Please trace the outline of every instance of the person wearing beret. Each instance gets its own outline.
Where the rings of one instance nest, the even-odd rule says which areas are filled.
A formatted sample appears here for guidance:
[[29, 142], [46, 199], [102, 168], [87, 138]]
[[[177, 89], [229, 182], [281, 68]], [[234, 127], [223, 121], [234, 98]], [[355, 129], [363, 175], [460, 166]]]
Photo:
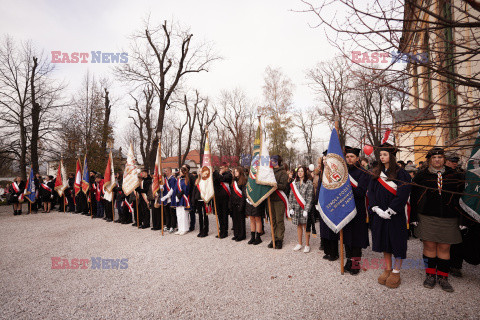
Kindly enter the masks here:
[[354, 197], [357, 213], [353, 219], [343, 228], [344, 242], [347, 259], [344, 270], [353, 275], [359, 274], [360, 268], [352, 268], [352, 260], [360, 261], [362, 254], [362, 249], [369, 247], [368, 225], [367, 221], [366, 194], [370, 179], [370, 175], [361, 165], [359, 161], [360, 149], [347, 146], [345, 146], [345, 157], [348, 168], [348, 171]]
[[[380, 161], [378, 165], [372, 172], [372, 177], [369, 184], [367, 194], [369, 201], [369, 208], [372, 212], [371, 217], [372, 249], [375, 252], [382, 252], [384, 256], [385, 269], [378, 279], [378, 281], [381, 285], [385, 285], [389, 288], [396, 288], [401, 284], [400, 271], [403, 261], [406, 257], [408, 234], [408, 217], [407, 204], [409, 199], [411, 188], [411, 178], [409, 174], [397, 164], [396, 155], [397, 149], [389, 143], [385, 143], [377, 147], [380, 155]], [[395, 263], [392, 262], [392, 257], [395, 257]]]
[[434, 147], [427, 153], [427, 167], [417, 173], [413, 181], [414, 185], [411, 196], [412, 222], [419, 222], [415, 230], [415, 235], [422, 240], [426, 277], [423, 283], [424, 287], [432, 289], [437, 282], [444, 291], [453, 292], [454, 290], [448, 280], [450, 265], [450, 245], [461, 243], [462, 239], [459, 227], [459, 199], [464, 187], [464, 180], [458, 172], [445, 165], [445, 160], [444, 150], [439, 147]]

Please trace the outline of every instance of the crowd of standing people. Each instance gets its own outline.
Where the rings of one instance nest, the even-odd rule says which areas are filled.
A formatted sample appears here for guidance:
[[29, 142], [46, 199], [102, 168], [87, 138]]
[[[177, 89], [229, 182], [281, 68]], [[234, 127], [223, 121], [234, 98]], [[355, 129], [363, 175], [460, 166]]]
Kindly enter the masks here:
[[[270, 197], [271, 216], [264, 200], [259, 206], [253, 206], [246, 195], [249, 168], [238, 166], [231, 168], [225, 162], [212, 173], [215, 193], [215, 203], [206, 203], [202, 200], [199, 184], [203, 175], [210, 175], [210, 170], [192, 171], [189, 165], [185, 164], [177, 171], [167, 168], [163, 171], [164, 183], [154, 195], [152, 189], [152, 178], [147, 170], [142, 170], [139, 175], [141, 182], [134, 192], [127, 196], [122, 191], [122, 172], [116, 172], [112, 199], [106, 199], [102, 175], [94, 171], [90, 172], [90, 187], [87, 193], [80, 191], [75, 192], [73, 174], [69, 174], [69, 186], [61, 198], [54, 189], [54, 179], [51, 175], [44, 178], [37, 174], [34, 180], [37, 192], [36, 201], [31, 204], [31, 212], [36, 213], [40, 210], [48, 213], [58, 204], [58, 210], [85, 215], [115, 223], [128, 224], [143, 229], [160, 230], [181, 235], [194, 231], [198, 215], [198, 238], [209, 236], [209, 214], [217, 212], [219, 229], [216, 238], [223, 239], [229, 236], [229, 216], [233, 227], [233, 240], [237, 242], [247, 240], [246, 220], [250, 221], [250, 234], [249, 245], [260, 245], [264, 232], [264, 220], [270, 216], [273, 233], [268, 248], [282, 249], [285, 232], [285, 222], [289, 220], [297, 227], [297, 243], [292, 250], [311, 252], [310, 236], [317, 233], [316, 225], [318, 221], [321, 241], [320, 250], [324, 251], [324, 259], [335, 262], [339, 257], [339, 238], [323, 220], [318, 203], [319, 193], [324, 176], [326, 150], [316, 165], [302, 166], [289, 170], [279, 155], [271, 156], [271, 163], [277, 184], [277, 190]], [[359, 274], [358, 262], [362, 256], [362, 250], [371, 245], [373, 251], [383, 254], [385, 268], [378, 278], [378, 283], [396, 289], [401, 283], [400, 273], [403, 261], [407, 256], [407, 241], [411, 236], [422, 240], [425, 266], [424, 287], [431, 289], [438, 283], [444, 291], [452, 292], [453, 288], [449, 281], [449, 273], [461, 277], [462, 258], [458, 248], [462, 241], [461, 229], [467, 224], [459, 202], [465, 183], [464, 173], [457, 167], [459, 158], [452, 155], [447, 158], [443, 149], [436, 147], [431, 149], [426, 156], [427, 160], [417, 168], [412, 162], [404, 163], [396, 159], [397, 149], [386, 142], [378, 147], [380, 161], [376, 164], [360, 158], [360, 149], [345, 146], [345, 156], [357, 214], [343, 229], [346, 258], [344, 269], [353, 276]], [[17, 177], [8, 189], [8, 202], [13, 205], [14, 215], [22, 214], [22, 194], [26, 183]], [[119, 214], [115, 220], [115, 208]]]

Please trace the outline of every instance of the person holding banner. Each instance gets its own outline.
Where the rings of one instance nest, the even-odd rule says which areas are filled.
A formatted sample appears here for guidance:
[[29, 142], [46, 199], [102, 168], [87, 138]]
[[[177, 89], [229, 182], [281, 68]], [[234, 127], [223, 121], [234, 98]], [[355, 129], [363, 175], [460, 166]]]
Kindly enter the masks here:
[[53, 191], [54, 185], [53, 176], [47, 176], [41, 184], [40, 187], [40, 191], [39, 191], [42, 202], [44, 206], [44, 211], [42, 212], [49, 213], [50, 211], [52, 206], [53, 196]]
[[450, 248], [452, 244], [457, 244], [462, 242], [458, 219], [460, 211], [459, 200], [464, 188], [464, 179], [461, 174], [445, 165], [445, 157], [443, 148], [433, 147], [426, 156], [428, 165], [425, 169], [419, 171], [413, 180], [414, 184], [411, 195], [412, 213], [412, 223], [418, 222], [415, 232], [416, 237], [422, 240], [423, 248], [423, 259], [425, 263], [426, 278], [423, 283], [424, 287], [431, 289], [438, 283], [445, 292], [453, 292], [454, 290], [448, 280], [450, 265]]
[[21, 215], [22, 211], [22, 196], [24, 192], [25, 186], [25, 182], [21, 180], [22, 179], [18, 176], [17, 176], [9, 187], [7, 199], [8, 199], [8, 203], [13, 205], [14, 215]]
[[345, 157], [348, 169], [349, 176], [357, 212], [354, 218], [343, 228], [344, 238], [343, 237], [347, 260], [344, 269], [346, 271], [353, 275], [359, 274], [361, 268], [352, 268], [352, 260], [356, 261], [360, 261], [362, 254], [362, 249], [366, 249], [369, 245], [368, 226], [367, 219], [366, 198], [366, 194], [370, 180], [370, 176], [367, 172], [361, 165], [359, 161], [360, 149], [347, 146], [345, 146]]
[[176, 202], [174, 192], [176, 187], [177, 181], [175, 177], [172, 173], [172, 169], [169, 168], [164, 169], [165, 175], [165, 183], [162, 195], [161, 201], [164, 206], [165, 231], [169, 230], [169, 233], [173, 233], [175, 228], [177, 228], [176, 208], [175, 210]]
[[201, 192], [199, 184], [202, 179], [207, 177], [210, 172], [208, 168], [204, 167], [201, 172], [198, 176], [195, 182], [195, 186], [193, 188], [192, 197], [191, 201], [194, 205], [191, 211], [198, 213], [199, 219], [199, 232], [197, 237], [204, 237], [208, 236], [209, 228], [209, 222], [207, 214], [206, 209], [211, 209], [211, 207], [207, 206], [201, 196]]
[[238, 242], [246, 239], [245, 210], [245, 204], [246, 200], [245, 191], [246, 183], [247, 181], [242, 167], [240, 166], [234, 168], [233, 175], [233, 179], [231, 187], [232, 191], [233, 191], [230, 198], [230, 204], [232, 211], [232, 217], [234, 233], [234, 237], [231, 239]]
[[[406, 258], [408, 234], [408, 229], [407, 204], [409, 199], [411, 188], [411, 179], [409, 174], [397, 164], [396, 157], [397, 149], [389, 143], [384, 143], [378, 147], [380, 154], [380, 163], [373, 171], [372, 179], [369, 184], [367, 196], [369, 200], [369, 208], [374, 214], [371, 215], [372, 250], [376, 252], [383, 252], [386, 266], [385, 271], [378, 277], [378, 282], [390, 288], [396, 288], [401, 284], [400, 271], [402, 264], [402, 259]], [[395, 264], [392, 266], [392, 257], [395, 257]]]
[[147, 170], [143, 169], [140, 173], [141, 182], [139, 187], [136, 188], [137, 196], [137, 201], [139, 201], [138, 206], [139, 214], [138, 212], [139, 226], [143, 229], [150, 228], [150, 207], [147, 195], [148, 191], [151, 189], [152, 179], [149, 175]]
[[[283, 244], [285, 229], [285, 221], [288, 200], [286, 193], [288, 189], [288, 175], [283, 164], [283, 158], [279, 155], [273, 155], [270, 160], [271, 165], [273, 168], [277, 186], [277, 188], [274, 193], [270, 196], [272, 215], [272, 221], [274, 230], [275, 248], [280, 250], [283, 246]], [[273, 248], [273, 240], [268, 246], [269, 248]]]
[[[295, 251], [299, 251], [302, 247], [303, 232], [306, 227], [308, 215], [311, 207], [314, 194], [312, 181], [308, 179], [307, 173], [307, 169], [305, 166], [301, 166], [297, 171], [296, 179], [290, 185], [290, 194], [288, 199], [289, 209], [288, 215], [292, 220], [293, 224], [297, 226], [297, 234], [298, 244], [292, 249]], [[303, 250], [306, 253], [310, 252], [310, 247], [308, 242]]]
[[104, 182], [102, 175], [98, 173], [95, 177], [94, 183], [92, 184], [93, 188], [93, 198], [95, 198], [96, 206], [96, 215], [93, 216], [96, 218], [103, 218], [107, 221], [107, 217], [104, 217], [105, 209], [104, 197], [104, 192], [103, 188]]
[[219, 221], [220, 235], [215, 237], [222, 239], [228, 237], [228, 209], [229, 199], [231, 195], [230, 185], [232, 181], [232, 173], [228, 170], [228, 166], [226, 162], [223, 162], [221, 166], [219, 171], [215, 170], [213, 173], [213, 180], [214, 184], [216, 207]]
[[189, 192], [191, 184], [189, 180], [188, 170], [183, 167], [180, 170], [180, 175], [177, 180], [175, 191], [174, 195], [176, 199], [176, 212], [178, 224], [178, 231], [174, 234], [179, 235], [184, 235], [188, 232], [189, 228], [189, 215], [190, 205]]

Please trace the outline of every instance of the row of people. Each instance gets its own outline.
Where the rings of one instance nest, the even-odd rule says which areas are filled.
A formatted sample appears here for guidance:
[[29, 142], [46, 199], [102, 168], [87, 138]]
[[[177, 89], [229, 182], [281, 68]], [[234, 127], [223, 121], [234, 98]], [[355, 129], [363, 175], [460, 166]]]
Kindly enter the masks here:
[[[379, 147], [380, 163], [369, 171], [360, 164], [359, 149], [345, 146], [345, 153], [357, 214], [343, 229], [346, 258], [345, 270], [353, 275], [359, 274], [359, 269], [352, 266], [362, 257], [362, 250], [370, 246], [369, 233], [371, 229], [372, 251], [383, 253], [386, 268], [378, 278], [378, 282], [390, 288], [397, 288], [401, 282], [400, 273], [402, 262], [406, 258], [410, 224], [415, 227], [415, 235], [422, 240], [426, 275], [424, 286], [431, 289], [438, 282], [444, 291], [452, 292], [453, 288], [448, 280], [450, 265], [450, 246], [462, 242], [459, 227], [460, 208], [458, 202], [464, 186], [464, 179], [459, 173], [445, 165], [444, 149], [434, 148], [427, 153], [428, 165], [414, 175], [413, 179], [396, 161], [396, 148], [386, 143]], [[200, 195], [199, 183], [203, 175], [211, 174], [206, 170], [197, 175], [191, 172], [188, 165], [182, 166], [176, 175], [169, 168], [164, 171], [165, 184], [156, 194], [152, 194], [152, 180], [146, 169], [140, 173], [141, 185], [128, 196], [123, 194], [121, 173], [117, 174], [112, 198], [106, 199], [101, 175], [95, 175], [88, 194], [80, 192], [75, 196], [76, 212], [110, 221], [114, 221], [114, 207], [118, 210], [119, 219], [114, 222], [129, 223], [144, 229], [149, 228], [152, 220], [152, 230], [160, 230], [162, 222], [161, 215], [163, 209], [163, 223], [166, 231], [182, 235], [195, 229], [196, 213], [199, 217], [199, 237], [207, 237], [209, 230], [208, 215], [216, 208], [219, 224], [219, 239], [228, 237], [228, 215], [232, 217], [234, 235], [232, 240], [239, 241], [246, 240], [246, 218], [249, 217], [251, 237], [247, 244], [259, 245], [264, 232], [263, 221], [266, 216], [266, 201], [256, 207], [251, 204], [246, 195], [247, 176], [245, 168], [235, 167], [231, 171], [225, 163], [213, 174], [216, 203], [204, 203]], [[305, 232], [305, 243], [304, 252], [310, 252], [310, 234], [315, 232], [315, 223], [319, 219], [321, 243], [325, 259], [332, 261], [338, 260], [338, 234], [332, 232], [321, 216], [318, 198], [323, 179], [328, 179], [324, 158], [320, 158], [317, 168], [300, 167], [294, 172], [287, 173], [280, 156], [272, 156], [271, 161], [277, 183], [277, 191], [270, 196], [273, 236], [268, 248], [282, 249], [285, 231], [285, 220], [289, 217], [297, 228], [297, 244], [293, 249], [298, 252], [303, 246], [303, 236]], [[48, 196], [41, 199], [48, 202]]]

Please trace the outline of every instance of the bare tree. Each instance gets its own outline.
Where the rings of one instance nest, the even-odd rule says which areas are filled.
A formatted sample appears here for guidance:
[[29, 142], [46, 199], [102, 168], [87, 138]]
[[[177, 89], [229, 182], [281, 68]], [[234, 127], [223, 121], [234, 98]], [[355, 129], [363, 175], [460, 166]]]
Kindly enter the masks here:
[[217, 118], [218, 114], [216, 110], [210, 107], [208, 98], [205, 98], [205, 100], [201, 107], [197, 109], [197, 118], [199, 133], [199, 141], [198, 141], [200, 152], [200, 162], [203, 163], [203, 158], [206, 140], [207, 130]]
[[307, 163], [314, 163], [314, 153], [313, 149], [314, 135], [316, 126], [320, 123], [320, 116], [316, 108], [309, 108], [298, 110], [294, 113], [293, 122], [297, 128], [301, 130], [307, 150]]
[[[178, 144], [178, 165], [180, 168], [182, 164], [185, 163], [186, 158], [190, 150], [192, 138], [194, 132], [196, 120], [198, 109], [198, 105], [204, 101], [204, 100], [196, 89], [195, 94], [195, 98], [190, 103], [186, 93], [183, 97], [183, 107], [186, 114], [185, 122], [182, 123], [178, 128], [178, 137], [179, 135]], [[186, 146], [184, 151], [182, 145], [183, 129], [187, 128], [187, 141]], [[183, 151], [183, 156], [181, 155]]]
[[131, 94], [130, 95], [136, 104], [128, 109], [135, 114], [129, 116], [133, 121], [133, 123], [138, 132], [138, 145], [140, 149], [140, 152], [145, 169], [149, 170], [150, 168], [148, 158], [154, 138], [155, 132], [155, 124], [151, 122], [155, 114], [153, 110], [152, 111], [154, 100], [156, 95], [152, 85], [146, 85], [142, 90], [140, 99]]
[[259, 114], [267, 116], [266, 126], [265, 126], [269, 134], [272, 154], [279, 154], [284, 156], [287, 151], [284, 143], [290, 138], [289, 129], [291, 122], [290, 111], [291, 111], [293, 91], [294, 86], [290, 79], [282, 72], [280, 68], [275, 68], [267, 67], [265, 71], [263, 90], [263, 93], [266, 106], [259, 108]]
[[166, 20], [162, 25], [153, 27], [147, 20], [144, 31], [133, 35], [129, 58], [129, 63], [116, 68], [115, 72], [119, 78], [137, 86], [143, 86], [146, 82], [152, 85], [159, 99], [158, 114], [156, 125], [156, 133], [148, 159], [150, 165], [154, 163], [158, 144], [158, 138], [162, 133], [164, 122], [165, 112], [175, 92], [182, 82], [189, 74], [207, 71], [211, 63], [220, 58], [213, 53], [211, 44], [205, 42], [193, 47], [192, 42], [193, 35], [188, 28], [182, 28], [172, 23], [168, 24]]

